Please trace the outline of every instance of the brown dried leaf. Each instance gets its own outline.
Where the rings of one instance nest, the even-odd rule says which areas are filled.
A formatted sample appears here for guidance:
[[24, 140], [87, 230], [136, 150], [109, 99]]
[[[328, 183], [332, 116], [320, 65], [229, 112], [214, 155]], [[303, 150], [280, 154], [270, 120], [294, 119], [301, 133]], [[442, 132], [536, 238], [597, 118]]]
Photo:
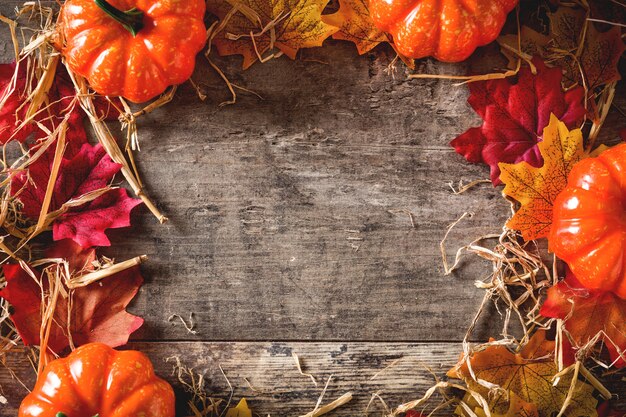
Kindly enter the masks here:
[[389, 38], [387, 34], [376, 27], [370, 17], [367, 0], [339, 0], [340, 8], [336, 13], [322, 16], [322, 21], [332, 26], [339, 27], [339, 31], [332, 35], [334, 39], [344, 40], [353, 42], [356, 46], [359, 54], [363, 54], [373, 49], [381, 43], [389, 42]]
[[521, 52], [529, 58], [536, 56], [544, 57], [548, 56], [548, 46], [550, 42], [550, 38], [526, 26], [522, 26], [520, 29], [519, 39], [517, 34], [509, 34], [500, 36], [497, 40], [501, 47], [504, 54], [509, 59], [508, 68], [516, 68], [519, 56], [517, 52]]
[[550, 24], [549, 35], [539, 33], [529, 27], [523, 26], [520, 31], [518, 44], [518, 35], [502, 35], [498, 40], [505, 54], [509, 59], [509, 66], [514, 67], [517, 62], [517, 56], [515, 52], [521, 47], [521, 52], [529, 56], [538, 55], [542, 57], [548, 65], [561, 67], [564, 71], [564, 86], [568, 88], [576, 84], [584, 86], [590, 91], [621, 78], [618, 68], [618, 62], [626, 47], [621, 37], [621, 28], [616, 26], [605, 32], [599, 31], [594, 23], [587, 20], [587, 13], [584, 9], [561, 6], [553, 13], [548, 13]]
[[554, 39], [554, 51], [562, 50], [563, 57], [554, 63], [563, 67], [565, 71], [564, 77], [572, 83], [585, 84], [590, 91], [598, 87], [621, 78], [617, 66], [625, 47], [621, 37], [621, 28], [616, 26], [606, 32], [600, 32], [592, 22], [587, 22], [585, 36], [582, 48], [578, 49], [581, 42], [580, 38], [585, 31], [586, 15], [584, 10], [565, 7], [560, 7], [556, 12], [549, 15], [552, 35]]
[[220, 55], [242, 55], [244, 59], [242, 68], [246, 69], [258, 60], [263, 62], [274, 57], [284, 54], [295, 60], [298, 49], [320, 46], [326, 38], [340, 29], [323, 22], [321, 13], [330, 0], [207, 0], [207, 10], [220, 18], [220, 31], [214, 35], [212, 42]]
[[[573, 373], [567, 373], [554, 381], [554, 377], [559, 371], [550, 356], [554, 349], [554, 342], [546, 340], [544, 331], [538, 331], [518, 353], [512, 353], [506, 346], [492, 345], [483, 350], [474, 352], [467, 358], [463, 356], [457, 365], [448, 372], [448, 376], [465, 380], [469, 389], [482, 395], [487, 401], [492, 414], [510, 416], [512, 403], [514, 398], [506, 394], [512, 393], [523, 401], [518, 404], [534, 404], [540, 416], [558, 415], [568, 396], [572, 385]], [[597, 401], [593, 396], [593, 387], [582, 381], [576, 381], [565, 415], [572, 416], [597, 416]], [[467, 363], [471, 364], [471, 370]]]

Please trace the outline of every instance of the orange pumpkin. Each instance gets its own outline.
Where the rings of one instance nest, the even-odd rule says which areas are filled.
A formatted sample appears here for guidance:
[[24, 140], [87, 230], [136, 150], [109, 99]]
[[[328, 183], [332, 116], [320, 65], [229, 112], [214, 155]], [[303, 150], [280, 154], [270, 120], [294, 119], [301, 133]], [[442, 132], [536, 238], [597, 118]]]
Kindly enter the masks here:
[[78, 348], [67, 357], [50, 362], [41, 374], [33, 390], [23, 401], [19, 410], [19, 417], [105, 417], [175, 417], [175, 404], [174, 392], [169, 384], [155, 375], [151, 362], [143, 353], [136, 351], [117, 351], [103, 344], [91, 343]]
[[566, 188], [559, 194], [554, 203], [553, 220], [549, 237], [549, 248], [561, 259], [565, 261], [581, 284], [587, 288], [614, 292], [621, 298], [626, 299], [626, 144], [621, 144], [603, 152], [598, 157], [585, 159], [577, 163], [570, 172]]
[[59, 29], [65, 39], [63, 54], [71, 69], [87, 79], [92, 88], [101, 95], [122, 96], [134, 102], [144, 102], [162, 93], [168, 86], [182, 83], [190, 77], [194, 68], [196, 55], [206, 43], [206, 30], [204, 24], [205, 4], [204, 0], [109, 0], [67, 0], [62, 9], [59, 20]]
[[500, 32], [508, 14], [520, 0], [370, 0], [370, 14], [373, 21], [379, 29], [391, 34], [396, 48], [400, 54], [412, 58], [432, 56], [441, 61], [452, 62], [462, 61], [469, 57], [478, 46], [486, 45], [496, 39]]

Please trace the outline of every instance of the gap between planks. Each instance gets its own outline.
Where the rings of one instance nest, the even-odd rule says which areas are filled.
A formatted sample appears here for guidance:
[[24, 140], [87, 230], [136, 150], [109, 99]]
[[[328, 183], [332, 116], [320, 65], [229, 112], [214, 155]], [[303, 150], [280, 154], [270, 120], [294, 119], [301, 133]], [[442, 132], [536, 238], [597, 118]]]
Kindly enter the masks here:
[[[313, 410], [327, 380], [332, 376], [321, 404], [326, 404], [349, 392], [354, 394], [353, 400], [332, 413], [331, 417], [362, 415], [375, 394], [380, 396], [390, 408], [421, 397], [436, 382], [435, 377], [443, 377], [445, 373], [457, 360], [462, 349], [461, 343], [313, 342], [131, 342], [127, 347], [143, 351], [152, 359], [157, 373], [173, 384], [179, 404], [178, 416], [182, 416], [187, 395], [173, 373], [173, 362], [167, 358], [178, 357], [183, 365], [203, 375], [207, 382], [206, 389], [216, 398], [227, 400], [230, 396], [229, 382], [234, 387], [233, 402], [245, 396], [256, 416], [301, 416]], [[27, 393], [3, 368], [0, 372], [0, 385], [10, 404], [0, 407], [0, 415], [15, 415], [20, 399]], [[11, 354], [7, 363], [28, 386], [32, 386], [34, 375], [30, 364], [24, 355]], [[626, 386], [618, 379], [607, 385], [618, 398], [626, 398]], [[385, 410], [382, 402], [377, 399], [370, 404], [369, 415], [378, 416]], [[294, 352], [298, 357], [302, 368], [300, 373], [294, 359]], [[624, 408], [626, 402], [622, 400], [618, 404]], [[308, 374], [314, 376], [315, 385]], [[443, 412], [435, 415], [451, 415]]]

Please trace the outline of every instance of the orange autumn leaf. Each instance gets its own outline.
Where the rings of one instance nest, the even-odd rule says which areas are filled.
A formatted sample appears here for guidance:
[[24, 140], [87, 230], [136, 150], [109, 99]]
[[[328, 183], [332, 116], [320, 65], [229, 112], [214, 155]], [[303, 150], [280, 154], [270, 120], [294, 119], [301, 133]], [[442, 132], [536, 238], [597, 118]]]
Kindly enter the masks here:
[[[493, 415], [513, 416], [522, 414], [511, 408], [515, 404], [528, 412], [535, 409], [527, 404], [535, 405], [538, 416], [558, 415], [571, 389], [573, 373], [567, 373], [555, 381], [554, 376], [558, 373], [558, 369], [551, 356], [554, 350], [555, 342], [546, 340], [544, 331], [537, 331], [525, 345], [516, 353], [511, 352], [506, 346], [492, 345], [481, 351], [474, 352], [468, 359], [462, 355], [458, 364], [448, 372], [448, 376], [464, 380], [468, 388], [478, 393], [487, 400], [488, 406]], [[564, 415], [569, 416], [597, 416], [597, 401], [593, 396], [593, 387], [582, 381], [575, 381], [571, 399]], [[468, 360], [475, 378], [474, 380], [468, 364]], [[490, 390], [485, 385], [491, 386]]]
[[[507, 411], [503, 413], [491, 413], [491, 417], [540, 417], [536, 406], [523, 400], [518, 396], [512, 392], [508, 392], [509, 398], [509, 407]], [[478, 402], [470, 394], [466, 394], [463, 399], [463, 403], [470, 407], [477, 417], [487, 417], [487, 415]], [[463, 416], [463, 409], [459, 406], [455, 412], [457, 414]]]
[[321, 13], [330, 0], [207, 0], [207, 10], [217, 16], [220, 20], [219, 32], [215, 33], [212, 42], [221, 56], [232, 55], [243, 55], [243, 68], [246, 69], [258, 60], [265, 60], [284, 54], [294, 60], [299, 49], [321, 46], [324, 40], [339, 29], [323, 22]]
[[382, 43], [389, 43], [396, 53], [398, 58], [406, 64], [411, 69], [415, 69], [415, 60], [402, 55], [397, 50], [388, 34], [378, 29], [371, 20], [369, 11], [368, 0], [339, 0], [340, 8], [336, 13], [322, 16], [322, 21], [328, 24], [340, 28], [337, 32], [332, 35], [333, 39], [350, 41], [354, 43], [360, 55], [364, 54]]
[[539, 312], [545, 317], [558, 318], [564, 320], [564, 328], [570, 335], [575, 348], [580, 348], [599, 340], [603, 341], [616, 367], [626, 367], [626, 300], [620, 298], [611, 292], [584, 289], [572, 273], [568, 270], [566, 279], [553, 286], [548, 290], [547, 297]]
[[544, 162], [542, 167], [536, 168], [525, 162], [520, 162], [515, 164], [499, 163], [501, 181], [506, 184], [503, 193], [519, 202], [521, 206], [512, 218], [505, 225], [511, 229], [520, 231], [526, 241], [534, 240], [548, 235], [552, 222], [552, 215], [553, 203], [556, 197], [567, 184], [567, 177], [574, 164], [589, 155], [584, 149], [582, 132], [579, 128], [569, 131], [564, 123], [558, 120], [557, 116], [551, 115], [549, 124], [544, 128], [542, 141], [537, 144]]
[[389, 42], [389, 38], [387, 34], [377, 28], [371, 20], [368, 5], [368, 0], [339, 0], [340, 8], [336, 13], [322, 16], [323, 22], [339, 28], [339, 31], [332, 35], [334, 39], [344, 40], [353, 42], [356, 46], [359, 54], [363, 54], [374, 48], [381, 43]]

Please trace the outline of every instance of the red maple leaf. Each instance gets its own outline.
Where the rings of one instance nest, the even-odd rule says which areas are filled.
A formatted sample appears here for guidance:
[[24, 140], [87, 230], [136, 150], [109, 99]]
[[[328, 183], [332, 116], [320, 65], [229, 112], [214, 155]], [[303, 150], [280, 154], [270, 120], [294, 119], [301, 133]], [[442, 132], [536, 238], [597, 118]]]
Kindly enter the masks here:
[[[55, 309], [47, 347], [58, 354], [69, 345], [68, 329], [75, 346], [93, 342], [101, 342], [113, 347], [127, 343], [129, 336], [143, 324], [143, 319], [126, 312], [126, 307], [136, 294], [143, 281], [138, 267], [133, 267], [86, 286], [75, 289], [69, 293], [72, 301], [68, 323], [68, 298], [59, 295]], [[23, 270], [19, 264], [4, 264], [3, 269], [7, 284], [0, 292], [0, 296], [6, 299], [11, 305], [11, 317], [25, 345], [39, 345], [40, 341], [42, 295], [48, 295], [49, 287], [47, 279], [42, 279], [41, 271], [35, 270], [36, 279]], [[91, 249], [84, 249], [70, 240], [56, 241], [46, 253], [47, 257], [67, 259], [71, 271], [77, 272], [94, 269], [91, 263], [95, 258], [95, 251]]]
[[609, 401], [605, 401], [599, 406], [597, 410], [598, 414], [598, 417], [625, 417], [626, 415], [626, 411], [624, 411], [616, 410], [611, 407], [611, 403]]
[[486, 164], [490, 166], [491, 179], [494, 185], [500, 184], [498, 162], [512, 163], [525, 161], [535, 167], [539, 167], [544, 163], [536, 145], [540, 141], [543, 130], [549, 123], [551, 113], [555, 115], [570, 128], [575, 128], [586, 112], [583, 106], [584, 98], [584, 89], [579, 86], [564, 93], [561, 87], [562, 71], [558, 68], [549, 68], [540, 60], [536, 58], [532, 61], [538, 71], [534, 76], [529, 68], [523, 68], [519, 71], [516, 82], [513, 78], [500, 79], [471, 83], [468, 102], [484, 121], [480, 127], [471, 128], [453, 140], [451, 144], [459, 154], [463, 155], [469, 162]]
[[25, 75], [25, 71], [20, 71], [16, 80], [15, 87], [11, 86], [13, 76], [16, 69], [15, 63], [9, 64], [0, 64], [0, 99], [5, 102], [0, 108], [0, 143], [4, 144], [13, 138], [13, 139], [21, 141], [25, 140], [28, 135], [33, 132], [34, 126], [30, 125], [18, 132], [16, 128], [20, 121], [24, 120], [28, 108], [25, 106], [20, 109], [25, 98], [25, 88], [26, 82]]
[[418, 412], [415, 410], [410, 410], [406, 412], [405, 417], [423, 417], [424, 415], [422, 413]]
[[[92, 201], [77, 207], [70, 208], [56, 219], [53, 224], [53, 240], [71, 238], [83, 247], [98, 246], [109, 246], [110, 242], [105, 233], [106, 229], [130, 226], [130, 214], [133, 208], [142, 202], [140, 200], [129, 197], [125, 189], [112, 189]], [[62, 160], [48, 212], [60, 209], [68, 201], [108, 186], [116, 173], [120, 170], [121, 166], [113, 162], [101, 145], [93, 146], [85, 143], [74, 156]], [[51, 167], [54, 157], [54, 144], [39, 158], [29, 166], [28, 170], [14, 175], [11, 182], [11, 194], [18, 197], [23, 205], [22, 213], [33, 221], [39, 217], [51, 172]]]
[[[67, 114], [69, 127], [66, 138], [70, 148], [74, 140], [79, 142], [78, 148], [86, 136], [83, 124], [85, 115], [78, 103], [73, 104], [72, 101], [75, 95], [75, 88], [65, 69], [60, 66], [55, 75], [54, 81], [48, 93], [47, 103], [42, 105], [32, 122], [19, 129], [20, 123], [25, 120], [29, 106], [27, 102], [28, 94], [36, 85], [35, 80], [31, 80], [30, 86], [24, 63], [18, 67], [14, 62], [9, 64], [0, 64], [0, 102], [4, 103], [0, 108], [0, 145], [12, 140], [23, 142], [32, 134], [36, 140], [45, 137], [45, 131], [37, 127], [35, 122], [43, 124], [48, 130], [53, 131]], [[119, 113], [111, 103], [103, 98], [98, 96], [95, 101], [96, 109], [98, 116], [107, 119], [113, 119], [118, 117]]]
[[549, 289], [547, 297], [539, 313], [546, 317], [563, 319], [565, 328], [571, 336], [576, 348], [584, 346], [597, 335], [601, 335], [600, 340], [603, 340], [616, 367], [626, 367], [626, 300], [619, 298], [613, 292], [590, 290], [582, 287], [573, 274], [568, 270], [565, 279]]
[[67, 261], [69, 268], [69, 272], [73, 275], [80, 274], [94, 270], [93, 263], [96, 259], [95, 249], [91, 248], [85, 248], [78, 245], [71, 239], [63, 239], [53, 243], [47, 247], [44, 254], [45, 258], [55, 258]]

